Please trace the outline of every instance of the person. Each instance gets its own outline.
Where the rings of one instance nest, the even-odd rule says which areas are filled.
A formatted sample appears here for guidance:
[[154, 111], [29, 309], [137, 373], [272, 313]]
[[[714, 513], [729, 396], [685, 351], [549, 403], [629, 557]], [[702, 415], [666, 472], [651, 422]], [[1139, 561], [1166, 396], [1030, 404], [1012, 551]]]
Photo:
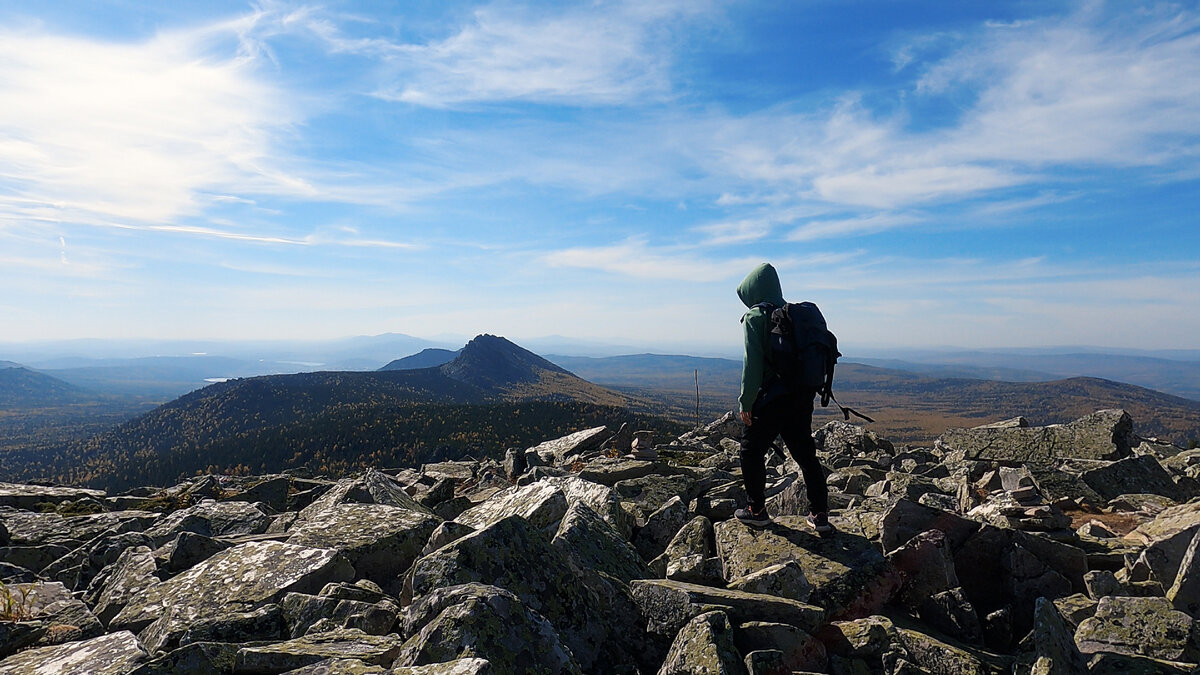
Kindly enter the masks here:
[[748, 507], [735, 511], [735, 518], [753, 527], [763, 527], [771, 523], [764, 497], [766, 477], [765, 457], [776, 437], [781, 435], [790, 454], [800, 467], [811, 508], [808, 518], [816, 531], [823, 533], [833, 531], [828, 519], [828, 491], [824, 471], [818, 460], [811, 430], [815, 391], [790, 393], [772, 370], [767, 359], [771, 309], [785, 305], [777, 270], [767, 262], [756, 267], [737, 287], [737, 294], [748, 310], [741, 319], [745, 346], [739, 402], [740, 417], [746, 426], [741, 443], [740, 457], [743, 481], [748, 500]]

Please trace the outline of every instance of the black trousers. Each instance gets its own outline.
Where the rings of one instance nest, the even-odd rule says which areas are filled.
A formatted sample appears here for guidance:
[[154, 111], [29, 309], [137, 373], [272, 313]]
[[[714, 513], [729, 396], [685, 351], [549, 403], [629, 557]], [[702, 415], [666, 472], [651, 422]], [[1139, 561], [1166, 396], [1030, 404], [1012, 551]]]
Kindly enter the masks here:
[[765, 457], [775, 437], [782, 436], [790, 455], [800, 466], [812, 512], [828, 512], [828, 490], [824, 472], [816, 456], [815, 443], [811, 434], [813, 407], [813, 395], [783, 394], [755, 404], [752, 411], [752, 424], [748, 426], [742, 439], [740, 452], [742, 475], [750, 506], [756, 511], [765, 505], [764, 493], [766, 477]]

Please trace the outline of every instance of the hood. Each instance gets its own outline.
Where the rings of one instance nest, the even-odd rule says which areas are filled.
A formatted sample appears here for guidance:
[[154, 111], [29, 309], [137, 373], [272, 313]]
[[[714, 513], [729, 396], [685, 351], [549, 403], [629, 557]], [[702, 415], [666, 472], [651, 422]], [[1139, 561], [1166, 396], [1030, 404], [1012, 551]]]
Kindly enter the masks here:
[[782, 306], [784, 302], [778, 275], [774, 267], [768, 263], [762, 263], [749, 273], [737, 288], [738, 296], [747, 308], [763, 302], [767, 302], [777, 306]]

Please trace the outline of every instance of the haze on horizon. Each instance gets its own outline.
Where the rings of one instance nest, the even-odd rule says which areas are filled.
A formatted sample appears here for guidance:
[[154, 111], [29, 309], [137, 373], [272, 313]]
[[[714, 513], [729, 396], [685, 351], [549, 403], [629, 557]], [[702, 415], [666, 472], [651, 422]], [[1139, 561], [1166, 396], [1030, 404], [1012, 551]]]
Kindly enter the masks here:
[[15, 2], [0, 7], [0, 301], [0, 343], [72, 339], [325, 339], [393, 332], [418, 336], [500, 334], [518, 341], [549, 335], [608, 344], [725, 346], [738, 343], [741, 306], [732, 289], [753, 265], [768, 259], [780, 269], [787, 298], [816, 300], [844, 343], [869, 346], [1200, 348], [1200, 9], [1193, 3], [1076, 1], [967, 3], [814, 0], [806, 3], [697, 1], [413, 3], [390, 13], [356, 2]]

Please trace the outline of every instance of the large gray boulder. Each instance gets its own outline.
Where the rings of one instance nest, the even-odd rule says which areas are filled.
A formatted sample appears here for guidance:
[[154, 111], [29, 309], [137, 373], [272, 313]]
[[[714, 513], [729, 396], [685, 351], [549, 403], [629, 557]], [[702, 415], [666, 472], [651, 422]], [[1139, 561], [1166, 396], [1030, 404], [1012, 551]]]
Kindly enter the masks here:
[[142, 532], [132, 531], [101, 535], [51, 563], [41, 570], [41, 575], [49, 579], [61, 582], [70, 589], [77, 591], [86, 589], [102, 570], [116, 561], [124, 551], [132, 547], [143, 546], [153, 547], [153, 541]]
[[568, 500], [563, 490], [549, 481], [544, 480], [523, 486], [514, 486], [494, 495], [485, 501], [463, 512], [455, 520], [476, 529], [483, 529], [512, 516], [519, 516], [533, 526], [544, 530], [551, 535], [555, 532], [568, 507]]
[[744, 664], [734, 642], [734, 631], [727, 615], [721, 611], [713, 611], [696, 616], [685, 624], [674, 639], [658, 675], [693, 675], [699, 673], [708, 673], [726, 675], [740, 675], [745, 673]]
[[1082, 473], [1081, 478], [1105, 500], [1115, 499], [1121, 495], [1133, 493], [1157, 494], [1179, 502], [1186, 501], [1188, 495], [1172, 479], [1156, 458], [1150, 455], [1141, 455], [1123, 459]]
[[721, 560], [716, 555], [715, 536], [712, 522], [704, 516], [696, 516], [680, 529], [660, 557], [651, 562], [651, 566], [658, 576], [680, 581], [710, 585], [723, 585], [724, 580]]
[[141, 642], [152, 651], [173, 647], [187, 628], [195, 622], [228, 614], [250, 611], [282, 597], [286, 592], [316, 592], [328, 582], [350, 580], [354, 575], [353, 567], [337, 552], [331, 549], [319, 549], [272, 541], [246, 543], [221, 552], [180, 575], [149, 588], [133, 598], [110, 623], [110, 629], [139, 631]]
[[160, 546], [172, 540], [182, 532], [190, 532], [210, 537], [260, 534], [266, 531], [271, 521], [270, 517], [255, 505], [245, 502], [218, 502], [214, 500], [205, 500], [195, 505], [173, 512], [145, 531], [146, 535], [154, 541], [156, 546]]
[[1132, 597], [1108, 596], [1100, 599], [1094, 616], [1082, 622], [1074, 637], [1082, 653], [1113, 652], [1176, 661], [1196, 662], [1200, 656], [1200, 646], [1196, 642], [1193, 618], [1173, 608], [1167, 599], [1159, 597]]
[[1167, 599], [1171, 601], [1176, 609], [1186, 612], [1194, 618], [1200, 619], [1200, 532], [1197, 532], [1193, 537], [1181, 561], [1180, 567], [1175, 580], [1167, 591]]
[[675, 535], [690, 519], [687, 503], [680, 496], [674, 496], [647, 517], [645, 524], [634, 535], [632, 542], [645, 561], [652, 560], [662, 554]]
[[125, 675], [147, 658], [147, 654], [133, 634], [126, 630], [86, 640], [71, 642], [65, 644], [23, 651], [0, 661], [0, 675]]
[[58, 504], [68, 501], [77, 501], [81, 499], [89, 499], [102, 500], [106, 495], [104, 491], [69, 487], [29, 485], [0, 482], [0, 507], [11, 507], [26, 511], [33, 511], [38, 504], [45, 503]]
[[417, 557], [433, 530], [441, 521], [435, 516], [407, 509], [377, 504], [337, 504], [315, 513], [290, 532], [287, 543], [314, 548], [331, 549], [338, 551], [351, 563], [360, 578], [366, 578], [394, 591], [399, 591], [400, 578]]
[[1192, 540], [1200, 530], [1200, 501], [1164, 509], [1152, 520], [1139, 526], [1126, 537], [1142, 544], [1146, 547], [1141, 556], [1142, 561], [1149, 566], [1158, 582], [1166, 588], [1175, 581], [1185, 554]]
[[582, 672], [571, 651], [562, 641], [552, 625], [513, 593], [494, 586], [471, 583], [440, 588], [424, 596], [405, 611], [405, 633], [412, 635], [404, 644], [395, 661], [395, 667], [415, 667], [467, 658], [486, 659], [494, 673], [518, 675], [524, 673], [553, 675]]
[[411, 587], [416, 601], [439, 588], [474, 582], [491, 584], [512, 592], [527, 606], [549, 620], [585, 671], [590, 673], [602, 664], [608, 667], [635, 664], [643, 648], [633, 636], [642, 623], [634, 604], [623, 597], [624, 591], [592, 571], [577, 569], [554, 545], [542, 529], [514, 515], [461, 538], [417, 560], [413, 566]]
[[1035, 606], [1033, 637], [1039, 664], [1038, 672], [1044, 675], [1071, 675], [1087, 671], [1087, 660], [1079, 650], [1074, 640], [1073, 632], [1062, 616], [1053, 602], [1040, 597]]
[[650, 570], [630, 543], [610, 524], [580, 500], [569, 507], [551, 544], [581, 569], [593, 569], [625, 582], [651, 576]]
[[1074, 458], [1116, 461], [1130, 455], [1133, 425], [1130, 416], [1122, 410], [1102, 410], [1067, 424], [1038, 427], [983, 427], [968, 429], [950, 429], [937, 440], [936, 447], [945, 453], [948, 462], [970, 460], [1013, 461], [1048, 465], [1058, 459]]
[[300, 511], [299, 521], [308, 520], [317, 513], [329, 507], [345, 503], [376, 504], [404, 508], [409, 510], [432, 514], [428, 508], [422, 505], [406, 492], [403, 485], [384, 473], [373, 469], [369, 469], [358, 476], [340, 480], [311, 503]]
[[758, 529], [751, 528], [736, 520], [725, 521], [715, 525], [718, 554], [723, 562], [726, 578], [735, 581], [771, 566], [796, 561], [813, 589], [809, 601], [824, 608], [834, 615], [853, 607], [861, 609], [888, 598], [899, 582], [871, 540], [844, 531], [833, 537], [821, 537], [812, 531], [805, 518], [797, 516], [786, 516], [774, 519], [772, 528]]
[[728, 583], [728, 589], [743, 592], [770, 595], [808, 603], [812, 589], [802, 567], [794, 559], [786, 562], [766, 567]]
[[566, 458], [600, 448], [607, 439], [612, 435], [606, 426], [600, 426], [579, 431], [557, 439], [546, 441], [526, 451], [526, 457], [531, 451], [547, 463], [560, 464]]
[[626, 540], [631, 538], [635, 524], [633, 519], [623, 506], [615, 490], [609, 487], [574, 476], [564, 476], [560, 477], [549, 477], [544, 481], [561, 489], [566, 497], [569, 505], [581, 502], [605, 520]]
[[402, 642], [397, 635], [376, 636], [354, 629], [341, 629], [322, 633], [318, 633], [287, 641], [258, 646], [249, 646], [238, 650], [235, 659], [235, 671], [250, 673], [278, 673], [292, 670], [317, 663], [327, 659], [354, 659], [372, 665], [390, 665], [400, 650]]
[[94, 595], [93, 610], [97, 617], [106, 625], [134, 598], [160, 582], [156, 575], [157, 565], [151, 550], [143, 545], [125, 550], [117, 560], [97, 577], [98, 585], [88, 596]]
[[714, 607], [723, 607], [733, 622], [738, 624], [753, 621], [769, 621], [789, 624], [811, 633], [824, 621], [825, 613], [823, 608], [789, 599], [667, 580], [634, 580], [630, 586], [635, 600], [648, 621], [647, 629], [656, 634], [671, 637], [675, 636], [685, 623]]
[[0, 597], [0, 608], [13, 607], [19, 618], [31, 619], [41, 623], [46, 630], [36, 644], [40, 646], [54, 645], [98, 637], [104, 633], [104, 626], [82, 601], [75, 597], [63, 584], [56, 582], [13, 583], [4, 587]]

